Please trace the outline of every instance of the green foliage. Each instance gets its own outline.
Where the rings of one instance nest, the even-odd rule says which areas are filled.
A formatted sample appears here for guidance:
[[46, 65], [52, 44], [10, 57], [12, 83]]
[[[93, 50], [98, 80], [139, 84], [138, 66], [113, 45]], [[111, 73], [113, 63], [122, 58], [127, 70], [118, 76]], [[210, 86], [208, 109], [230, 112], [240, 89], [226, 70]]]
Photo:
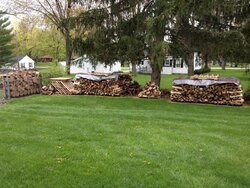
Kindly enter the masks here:
[[194, 74], [202, 74], [209, 73], [211, 70], [211, 68], [207, 67], [209, 68], [202, 67], [204, 68], [199, 69], [194, 71]]
[[0, 10], [0, 66], [9, 63], [14, 63], [13, 60], [13, 48], [14, 48], [11, 42], [13, 38], [12, 31], [12, 29], [9, 29], [10, 23], [8, 20], [8, 18], [4, 17], [3, 12], [2, 14]]
[[24, 55], [28, 55], [38, 60], [40, 56], [48, 55], [52, 56], [54, 59], [58, 59], [60, 60], [65, 59], [65, 42], [63, 38], [61, 33], [57, 30], [55, 26], [52, 25], [47, 23], [46, 20], [39, 18], [35, 18], [23, 17], [21, 21], [15, 31], [15, 38], [16, 46], [15, 53], [18, 55], [22, 54]]
[[0, 130], [1, 134], [0, 141], [0, 187], [119, 187], [123, 188], [134, 187], [201, 187], [243, 188], [250, 186], [249, 137], [250, 106], [240, 107], [171, 103], [166, 100], [154, 100], [127, 98], [84, 96], [44, 96], [38, 95], [34, 96], [11, 100], [5, 105], [0, 107]]
[[43, 71], [40, 71], [40, 72], [42, 76], [42, 81], [43, 85], [47, 85], [49, 82], [49, 78], [62, 77], [65, 75], [65, 70], [64, 72], [63, 68], [59, 65], [55, 66], [51, 66], [47, 69]]

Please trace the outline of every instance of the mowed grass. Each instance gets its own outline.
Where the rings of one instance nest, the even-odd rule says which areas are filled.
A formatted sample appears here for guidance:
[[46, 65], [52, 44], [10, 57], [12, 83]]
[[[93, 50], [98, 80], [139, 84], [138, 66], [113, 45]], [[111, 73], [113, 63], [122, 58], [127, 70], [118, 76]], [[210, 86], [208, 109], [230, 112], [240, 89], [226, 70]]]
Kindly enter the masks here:
[[132, 98], [121, 98], [86, 96], [36, 96], [10, 100], [8, 104], [0, 107], [0, 187], [118, 187], [222, 187], [226, 188], [243, 187], [250, 187], [250, 114], [250, 106], [238, 107], [171, 103], [166, 100], [151, 100]]
[[[224, 71], [219, 69], [212, 69], [212, 71], [208, 74], [217, 74], [221, 76], [222, 77], [235, 77], [239, 79], [240, 79], [243, 90], [246, 91], [249, 87], [250, 89], [250, 80], [249, 75], [246, 74], [245, 69], [237, 69], [233, 70], [229, 69]], [[171, 75], [162, 75], [161, 78], [161, 88], [164, 89], [168, 89], [170, 90], [172, 86], [172, 81], [176, 78], [180, 77], [184, 77], [187, 75], [181, 74], [175, 74]], [[138, 74], [135, 78], [134, 76], [134, 80], [138, 81], [139, 84], [143, 86], [144, 85], [151, 79], [150, 75], [144, 74]]]

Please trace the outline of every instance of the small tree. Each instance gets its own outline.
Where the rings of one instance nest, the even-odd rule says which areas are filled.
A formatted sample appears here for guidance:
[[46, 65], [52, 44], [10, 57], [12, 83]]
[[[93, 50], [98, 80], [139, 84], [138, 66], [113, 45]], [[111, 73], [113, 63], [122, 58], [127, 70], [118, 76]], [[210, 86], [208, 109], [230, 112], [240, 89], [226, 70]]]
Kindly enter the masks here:
[[8, 18], [4, 17], [4, 14], [0, 12], [0, 66], [5, 64], [8, 63], [12, 63], [13, 61], [13, 56], [12, 54], [13, 46], [11, 43], [13, 36], [11, 33], [12, 31], [12, 29], [9, 29], [10, 21], [9, 23]]

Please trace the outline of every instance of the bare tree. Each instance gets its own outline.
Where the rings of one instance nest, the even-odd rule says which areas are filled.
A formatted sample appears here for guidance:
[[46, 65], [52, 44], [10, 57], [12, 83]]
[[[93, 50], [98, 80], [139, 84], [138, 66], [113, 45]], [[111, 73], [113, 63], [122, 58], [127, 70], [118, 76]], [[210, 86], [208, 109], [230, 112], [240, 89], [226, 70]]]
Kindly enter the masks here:
[[28, 14], [32, 16], [32, 14], [39, 14], [49, 19], [57, 28], [61, 32], [63, 36], [65, 41], [66, 51], [66, 70], [67, 74], [70, 74], [70, 67], [73, 51], [73, 40], [76, 33], [74, 23], [74, 18], [77, 17], [77, 13], [80, 13], [79, 9], [83, 9], [85, 2], [87, 5], [87, 1], [83, 0], [14, 0], [10, 2], [12, 3], [11, 9], [6, 9], [7, 12], [11, 14]]

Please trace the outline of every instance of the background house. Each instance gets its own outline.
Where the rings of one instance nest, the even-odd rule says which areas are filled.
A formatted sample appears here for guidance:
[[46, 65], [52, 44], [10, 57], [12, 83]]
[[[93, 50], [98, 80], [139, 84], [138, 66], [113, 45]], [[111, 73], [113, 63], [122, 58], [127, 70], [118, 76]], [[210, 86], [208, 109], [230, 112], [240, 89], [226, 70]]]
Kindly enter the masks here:
[[10, 72], [18, 70], [23, 70], [34, 69], [35, 67], [35, 61], [33, 60], [28, 56], [21, 56], [19, 55], [13, 58], [13, 63], [8, 63], [2, 66], [1, 65], [1, 70], [6, 72]]
[[[184, 60], [181, 58], [175, 58], [171, 56], [166, 56], [166, 58], [162, 70], [161, 74], [187, 74], [188, 72], [188, 67]], [[150, 61], [147, 59], [145, 59], [138, 65], [136, 67], [137, 72], [142, 73], [151, 73], [152, 71], [152, 69], [150, 65]], [[194, 61], [193, 59], [194, 66], [194, 70], [197, 70], [202, 68], [202, 60], [198, 55], [198, 53], [194, 53]], [[132, 65], [130, 65], [130, 71], [132, 71]]]
[[20, 70], [34, 69], [35, 67], [35, 61], [30, 58], [30, 57], [26, 55], [26, 56], [19, 60], [18, 62], [18, 66]]
[[[101, 63], [97, 63], [96, 65], [89, 59], [85, 56], [76, 59], [72, 61], [70, 68], [70, 73], [72, 74], [85, 73], [98, 72], [103, 73], [107, 73], [120, 72], [121, 70], [121, 63], [119, 62], [115, 62], [113, 65], [109, 65], [105, 66], [105, 64]], [[66, 66], [66, 62], [60, 62], [60, 64], [64, 67]]]
[[44, 62], [52, 62], [53, 60], [53, 59], [50, 55], [46, 55], [41, 57], [40, 56], [39, 61]]

